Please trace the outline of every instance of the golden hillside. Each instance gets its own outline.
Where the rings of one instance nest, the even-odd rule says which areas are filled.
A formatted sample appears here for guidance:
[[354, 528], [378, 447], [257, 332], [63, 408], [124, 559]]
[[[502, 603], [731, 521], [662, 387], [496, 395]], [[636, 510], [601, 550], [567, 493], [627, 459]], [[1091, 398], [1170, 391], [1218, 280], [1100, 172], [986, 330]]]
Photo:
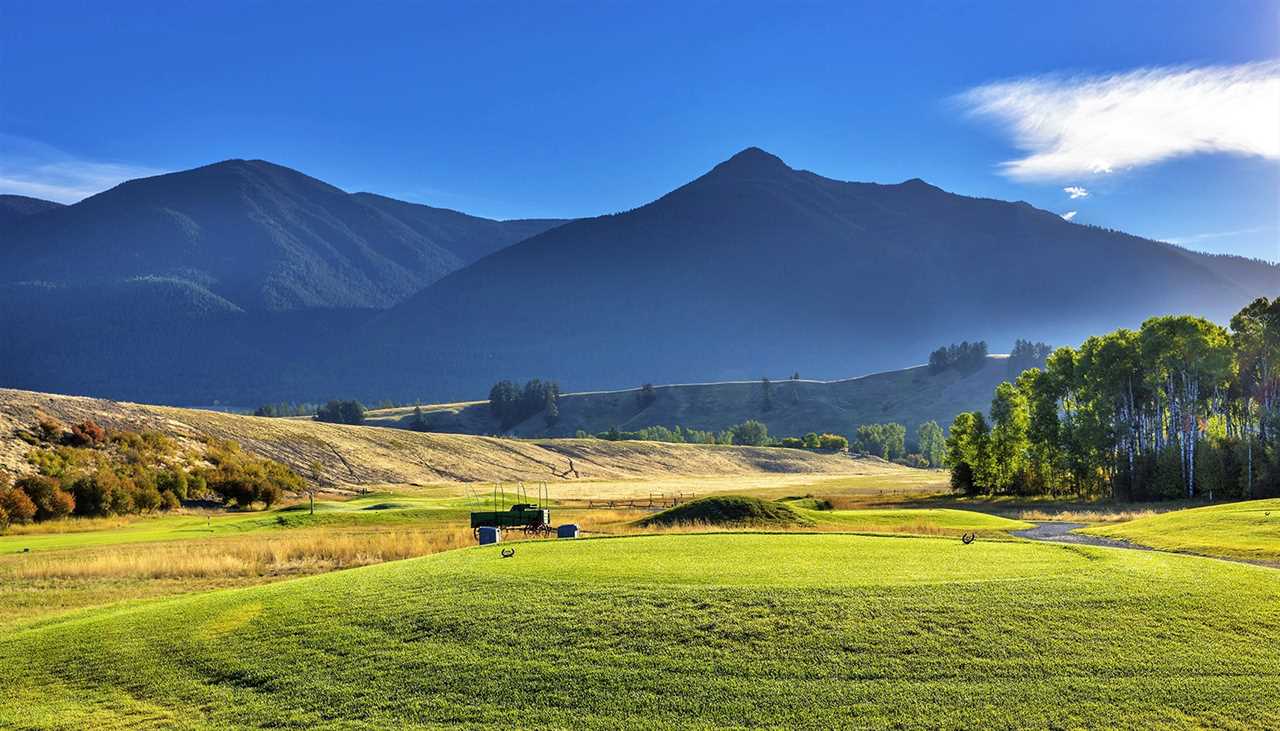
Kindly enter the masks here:
[[530, 480], [567, 481], [552, 473], [564, 473], [571, 459], [580, 480], [658, 479], [683, 476], [816, 475], [871, 475], [904, 472], [909, 470], [877, 460], [781, 449], [567, 439], [521, 440], [474, 436], [421, 433], [400, 429], [327, 424], [303, 420], [268, 418], [5, 389], [0, 389], [0, 467], [15, 473], [28, 470], [24, 456], [32, 447], [17, 436], [44, 414], [69, 423], [91, 418], [106, 427], [159, 430], [197, 449], [205, 438], [234, 440], [250, 453], [284, 462], [309, 478], [342, 488], [393, 483], [419, 484]]

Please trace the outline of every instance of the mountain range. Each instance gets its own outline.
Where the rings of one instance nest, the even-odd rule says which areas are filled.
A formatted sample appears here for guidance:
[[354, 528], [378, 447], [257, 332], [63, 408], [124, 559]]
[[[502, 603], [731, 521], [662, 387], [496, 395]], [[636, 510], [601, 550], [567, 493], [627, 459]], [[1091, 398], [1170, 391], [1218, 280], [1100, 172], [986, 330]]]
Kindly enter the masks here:
[[750, 147], [660, 199], [626, 212], [578, 220], [495, 221], [365, 193], [352, 194], [271, 162], [236, 160], [130, 182], [67, 207], [8, 196], [0, 199], [0, 330], [9, 348], [0, 365], [0, 385], [181, 404], [237, 404], [336, 397], [436, 401], [481, 397], [495, 379], [551, 378], [574, 390], [791, 375], [828, 379], [921, 363], [938, 344], [986, 338], [997, 351], [1019, 337], [1065, 344], [1158, 314], [1191, 312], [1222, 321], [1256, 296], [1280, 294], [1280, 266], [1195, 251], [1073, 222], [1026, 204], [955, 195], [916, 179], [893, 185], [837, 181], [791, 167], [767, 152]]
[[107, 283], [148, 276], [186, 282], [205, 289], [246, 310], [277, 311], [322, 308], [381, 308], [390, 306], [448, 274], [502, 248], [563, 222], [554, 220], [495, 221], [365, 193], [351, 194], [285, 167], [258, 160], [231, 160], [183, 172], [132, 180], [73, 205], [39, 211], [10, 222], [0, 262], [10, 281], [49, 281], [63, 283]]

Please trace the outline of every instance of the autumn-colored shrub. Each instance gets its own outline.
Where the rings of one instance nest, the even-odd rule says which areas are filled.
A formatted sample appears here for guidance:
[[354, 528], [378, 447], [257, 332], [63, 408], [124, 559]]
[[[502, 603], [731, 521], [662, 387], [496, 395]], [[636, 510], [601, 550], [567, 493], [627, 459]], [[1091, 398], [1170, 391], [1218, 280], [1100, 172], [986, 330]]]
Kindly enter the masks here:
[[75, 505], [73, 497], [63, 490], [58, 480], [44, 475], [31, 475], [19, 479], [15, 485], [15, 489], [23, 491], [35, 506], [35, 521], [41, 521], [61, 518], [71, 513]]
[[12, 488], [0, 495], [0, 505], [6, 512], [11, 523], [18, 524], [26, 524], [35, 520], [37, 509], [35, 505], [22, 489]]
[[59, 488], [50, 497], [46, 505], [47, 519], [56, 519], [65, 517], [73, 513], [75, 506], [74, 497], [68, 492]]
[[65, 440], [69, 445], [79, 447], [87, 447], [96, 446], [103, 443], [107, 437], [107, 431], [89, 418], [77, 424], [73, 425]]

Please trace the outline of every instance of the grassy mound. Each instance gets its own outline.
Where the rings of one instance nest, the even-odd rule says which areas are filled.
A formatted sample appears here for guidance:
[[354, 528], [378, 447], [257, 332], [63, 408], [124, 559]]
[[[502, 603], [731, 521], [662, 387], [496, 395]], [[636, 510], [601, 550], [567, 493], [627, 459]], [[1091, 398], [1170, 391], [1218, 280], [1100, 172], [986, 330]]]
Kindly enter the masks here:
[[883, 728], [1270, 727], [1280, 715], [1280, 677], [1273, 638], [1280, 636], [1280, 584], [1270, 569], [1165, 554], [1033, 543], [819, 534], [700, 534], [520, 544], [512, 559], [487, 546], [248, 589], [218, 591], [140, 606], [110, 608], [11, 635], [0, 646], [0, 728], [309, 728], [562, 727], [611, 729], [697, 727]]
[[1280, 499], [1266, 499], [1173, 511], [1117, 524], [1087, 528], [1080, 532], [1111, 538], [1120, 539], [1160, 549], [1280, 564]]
[[691, 501], [663, 511], [639, 521], [639, 525], [646, 527], [661, 527], [682, 525], [782, 527], [813, 524], [811, 520], [801, 515], [786, 504], [745, 496], [712, 496]]

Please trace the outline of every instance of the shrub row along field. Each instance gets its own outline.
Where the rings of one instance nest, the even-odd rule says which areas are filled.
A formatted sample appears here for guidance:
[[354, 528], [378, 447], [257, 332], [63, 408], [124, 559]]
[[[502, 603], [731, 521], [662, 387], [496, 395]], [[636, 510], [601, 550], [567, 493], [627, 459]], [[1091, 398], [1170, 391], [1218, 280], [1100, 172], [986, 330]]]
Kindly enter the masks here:
[[12, 634], [0, 651], [0, 726], [11, 728], [413, 728], [452, 724], [494, 727], [655, 728], [680, 726], [871, 727], [1270, 727], [1280, 718], [1280, 667], [1275, 663], [1280, 626], [1280, 585], [1271, 569], [1164, 554], [1021, 542], [811, 534], [711, 534], [522, 543], [508, 560], [494, 547], [480, 547], [243, 590], [219, 591], [140, 607], [107, 609]]
[[244, 509], [259, 501], [269, 508], [288, 492], [297, 493], [306, 489], [303, 479], [284, 465], [243, 453], [235, 442], [208, 440], [200, 452], [180, 448], [176, 441], [155, 431], [106, 430], [89, 418], [68, 428], [56, 419], [44, 416], [32, 429], [18, 432], [18, 437], [34, 447], [25, 456], [35, 473], [22, 476], [11, 485], [9, 475], [0, 472], [0, 533], [10, 526], [61, 519], [68, 516], [105, 517], [178, 509], [183, 500], [215, 498]]

